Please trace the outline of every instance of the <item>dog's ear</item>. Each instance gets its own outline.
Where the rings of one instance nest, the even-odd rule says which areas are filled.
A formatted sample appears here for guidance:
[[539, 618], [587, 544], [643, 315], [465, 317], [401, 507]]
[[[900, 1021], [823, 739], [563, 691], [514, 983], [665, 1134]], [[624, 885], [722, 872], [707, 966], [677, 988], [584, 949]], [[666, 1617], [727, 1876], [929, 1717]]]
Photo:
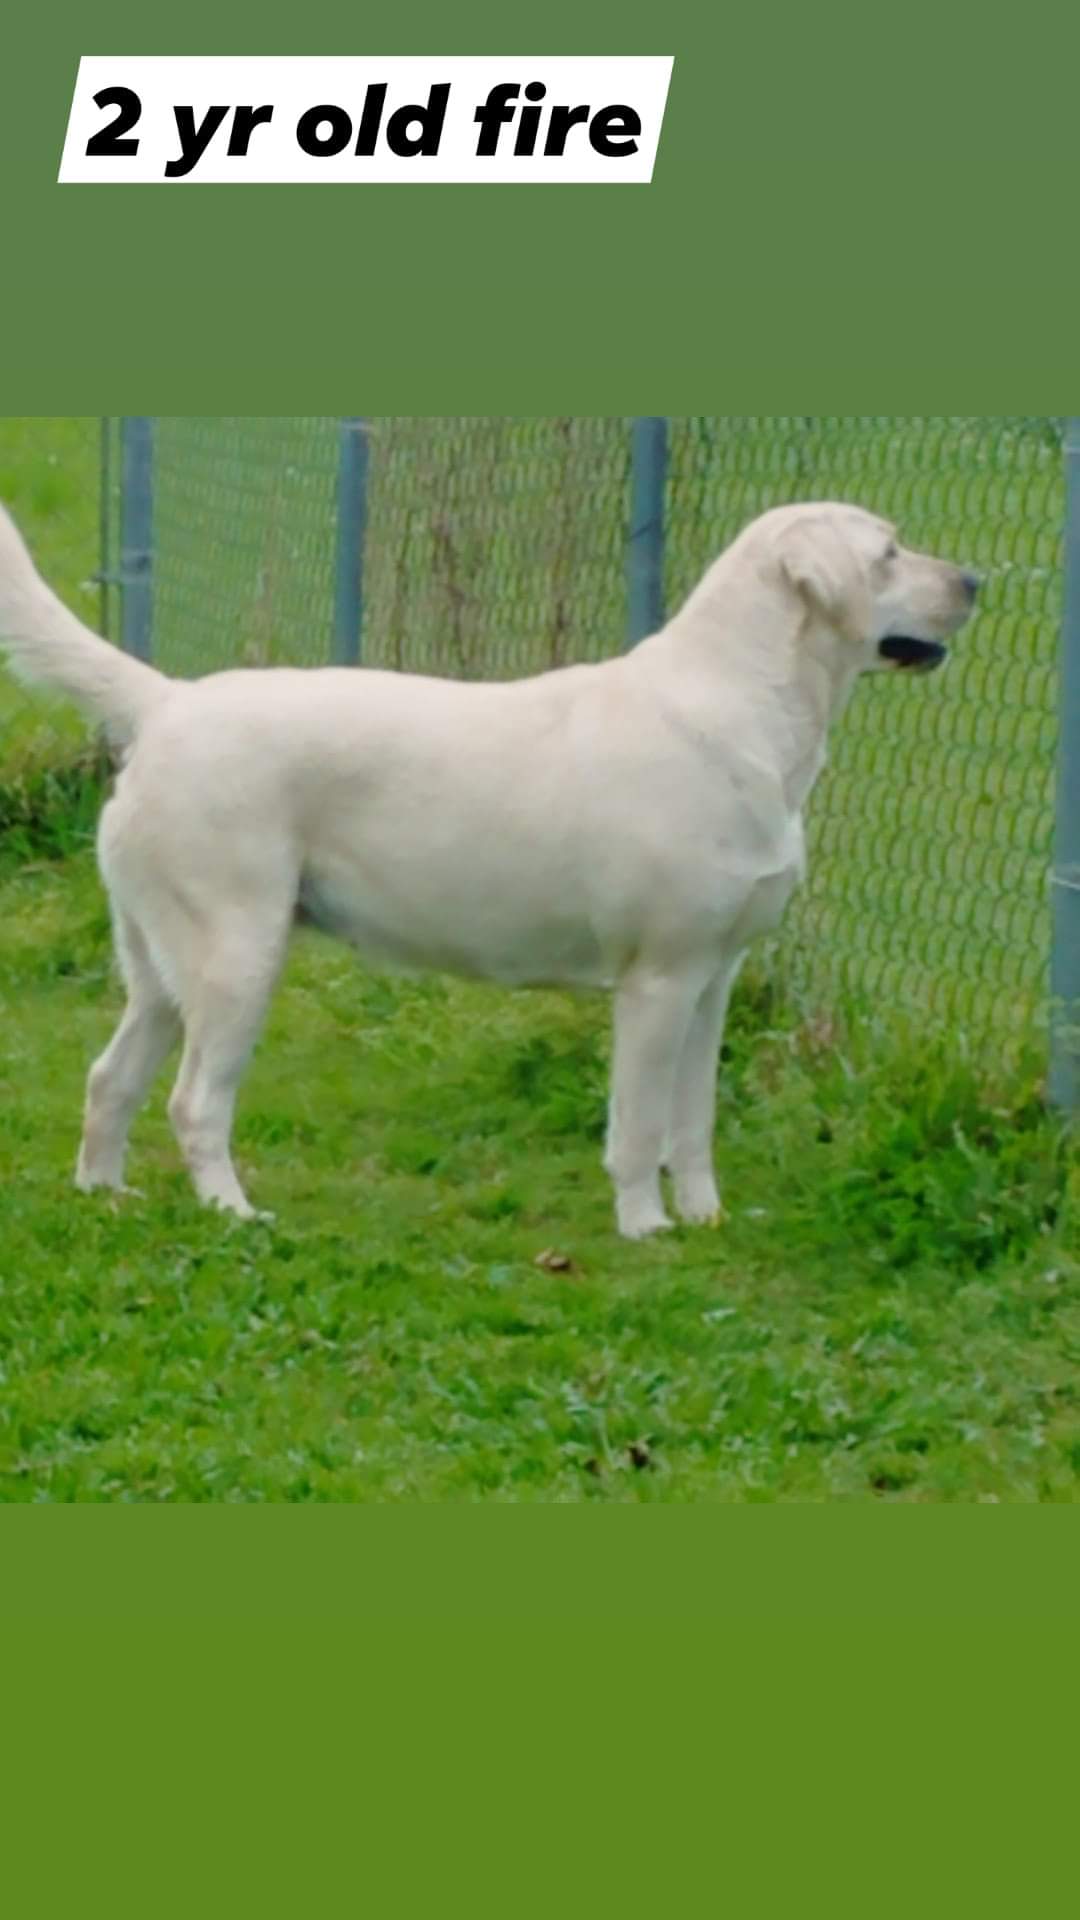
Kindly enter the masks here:
[[872, 622], [872, 604], [863, 566], [842, 532], [826, 517], [796, 521], [784, 530], [779, 543], [778, 556], [782, 573], [792, 588], [815, 607], [844, 637], [857, 642], [868, 637]]

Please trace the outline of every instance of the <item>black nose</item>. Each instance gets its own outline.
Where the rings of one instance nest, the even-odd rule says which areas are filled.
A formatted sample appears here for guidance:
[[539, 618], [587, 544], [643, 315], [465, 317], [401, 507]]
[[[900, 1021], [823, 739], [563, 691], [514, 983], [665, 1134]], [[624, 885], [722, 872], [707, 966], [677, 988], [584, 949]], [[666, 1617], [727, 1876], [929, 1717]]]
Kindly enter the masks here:
[[974, 601], [982, 584], [981, 577], [972, 571], [965, 571], [962, 576], [964, 589], [970, 601]]

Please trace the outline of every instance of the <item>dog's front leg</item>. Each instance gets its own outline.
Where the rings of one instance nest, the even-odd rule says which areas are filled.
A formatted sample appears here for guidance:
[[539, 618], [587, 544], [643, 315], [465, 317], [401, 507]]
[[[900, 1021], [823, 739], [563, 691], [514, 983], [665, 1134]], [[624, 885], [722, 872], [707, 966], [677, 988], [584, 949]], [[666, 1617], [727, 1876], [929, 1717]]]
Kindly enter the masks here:
[[672, 1225], [663, 1207], [660, 1190], [660, 1165], [680, 1057], [702, 988], [702, 979], [636, 968], [617, 985], [614, 1003], [614, 1055], [605, 1166], [614, 1183], [618, 1230], [625, 1237], [638, 1238]]
[[744, 957], [742, 953], [726, 963], [698, 1000], [683, 1047], [675, 1080], [670, 1131], [663, 1155], [665, 1165], [673, 1176], [677, 1211], [686, 1222], [718, 1224], [723, 1212], [716, 1184], [713, 1156], [717, 1074], [722, 1037], [730, 994]]

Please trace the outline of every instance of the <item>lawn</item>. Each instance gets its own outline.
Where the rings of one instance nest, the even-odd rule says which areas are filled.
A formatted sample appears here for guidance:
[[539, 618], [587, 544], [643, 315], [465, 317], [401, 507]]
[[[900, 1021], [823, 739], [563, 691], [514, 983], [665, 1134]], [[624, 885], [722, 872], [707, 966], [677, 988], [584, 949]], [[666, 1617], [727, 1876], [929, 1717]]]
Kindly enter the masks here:
[[[120, 1005], [90, 842], [95, 793], [63, 770], [83, 735], [8, 688], [0, 704], [0, 1331], [0, 1500], [667, 1500], [1074, 1501], [1080, 1484], [1080, 1151], [1040, 1100], [1045, 1041], [1020, 990], [1039, 973], [1030, 906], [1044, 817], [1047, 636], [1030, 601], [1036, 574], [1052, 575], [1049, 532], [1017, 585], [1006, 569], [941, 735], [929, 687], [876, 689], [905, 703], [847, 738], [842, 807], [822, 810], [822, 870], [831, 922], [812, 901], [798, 934], [826, 940], [849, 914], [884, 973], [853, 966], [841, 992], [824, 991], [825, 972], [782, 995], [767, 955], [739, 988], [724, 1069], [717, 1146], [728, 1224], [631, 1246], [616, 1239], [600, 1159], [608, 1039], [602, 1001], [369, 976], [344, 949], [299, 937], [239, 1105], [236, 1156], [255, 1203], [276, 1210], [274, 1223], [243, 1226], [197, 1208], [163, 1115], [168, 1073], [135, 1129], [130, 1175], [143, 1198], [79, 1197], [71, 1186], [85, 1068], [107, 1039]], [[0, 421], [0, 481], [64, 597], [93, 618], [94, 421]], [[936, 1012], [911, 1024], [879, 984], [908, 952], [929, 980], [1012, 981], [1010, 1046], [987, 1050], [977, 1023]], [[914, 847], [878, 771], [885, 738], [908, 785], [922, 754], [943, 784], [920, 799], [920, 824], [942, 813], [948, 830]], [[985, 724], [994, 644], [1026, 668], [1007, 688], [1008, 754]], [[979, 497], [1023, 529], [1029, 516], [988, 456]], [[917, 906], [935, 886], [951, 905], [944, 944], [927, 952]], [[985, 883], [988, 852], [1004, 863], [1014, 851], [1020, 880]], [[866, 815], [848, 814], [863, 751]], [[225, 617], [209, 590], [194, 597], [211, 622]], [[178, 567], [168, 617], [182, 626]]]
[[389, 983], [366, 975], [343, 949], [299, 939], [239, 1107], [238, 1160], [256, 1203], [276, 1209], [276, 1222], [243, 1227], [196, 1207], [164, 1118], [165, 1082], [136, 1128], [131, 1173], [144, 1198], [81, 1197], [70, 1185], [85, 1064], [106, 1038], [119, 1003], [91, 855], [11, 870], [0, 893], [0, 1499], [974, 1500], [1075, 1500], [1080, 1484], [1080, 1251], [1075, 1215], [1080, 1159], [1042, 1109], [1032, 1073], [995, 1085], [955, 1058], [883, 1027], [835, 1025], [773, 1006], [761, 977], [740, 996], [724, 1078], [718, 1146], [730, 1222], [634, 1246], [616, 1240], [599, 1162], [607, 1033], [602, 1004], [553, 995], [515, 996], [439, 981]]

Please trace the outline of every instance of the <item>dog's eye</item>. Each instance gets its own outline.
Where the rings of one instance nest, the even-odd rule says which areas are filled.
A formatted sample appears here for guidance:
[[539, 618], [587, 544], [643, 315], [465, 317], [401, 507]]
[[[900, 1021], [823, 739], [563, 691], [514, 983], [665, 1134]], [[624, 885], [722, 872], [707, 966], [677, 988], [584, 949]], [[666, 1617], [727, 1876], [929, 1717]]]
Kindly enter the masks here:
[[883, 558], [886, 562], [896, 560], [899, 556], [899, 550], [896, 542], [891, 542], [884, 551]]

